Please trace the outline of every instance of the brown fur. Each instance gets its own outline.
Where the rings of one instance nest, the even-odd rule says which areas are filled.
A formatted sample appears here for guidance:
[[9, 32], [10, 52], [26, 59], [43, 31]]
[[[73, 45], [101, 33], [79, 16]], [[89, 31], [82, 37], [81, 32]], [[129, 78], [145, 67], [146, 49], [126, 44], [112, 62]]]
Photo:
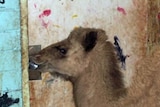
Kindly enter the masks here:
[[[71, 32], [68, 38], [62, 41], [55, 44], [49, 46], [41, 51], [31, 59], [31, 60], [40, 65], [39, 70], [43, 72], [47, 71], [53, 74], [56, 73], [68, 78], [73, 84], [73, 93], [76, 107], [156, 107], [160, 106], [160, 97], [156, 96], [160, 92], [155, 88], [160, 88], [159, 86], [153, 84], [158, 84], [160, 79], [154, 74], [156, 72], [145, 71], [141, 70], [141, 73], [138, 69], [133, 79], [132, 86], [125, 88], [123, 80], [123, 76], [119, 69], [117, 62], [117, 58], [116, 58], [113, 45], [106, 39], [108, 39], [104, 31], [100, 29], [86, 28], [77, 28]], [[154, 78], [155, 75], [157, 78]]]

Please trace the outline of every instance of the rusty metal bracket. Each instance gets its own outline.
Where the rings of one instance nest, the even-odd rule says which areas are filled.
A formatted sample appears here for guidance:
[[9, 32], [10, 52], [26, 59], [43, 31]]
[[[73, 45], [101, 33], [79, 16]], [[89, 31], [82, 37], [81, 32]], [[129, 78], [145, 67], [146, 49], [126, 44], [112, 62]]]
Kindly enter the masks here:
[[[41, 80], [42, 78], [41, 77], [41, 73], [38, 71], [29, 69], [28, 73], [29, 71], [29, 80]], [[31, 45], [33, 46], [29, 46], [29, 56], [30, 56], [40, 51], [41, 49], [41, 45]]]

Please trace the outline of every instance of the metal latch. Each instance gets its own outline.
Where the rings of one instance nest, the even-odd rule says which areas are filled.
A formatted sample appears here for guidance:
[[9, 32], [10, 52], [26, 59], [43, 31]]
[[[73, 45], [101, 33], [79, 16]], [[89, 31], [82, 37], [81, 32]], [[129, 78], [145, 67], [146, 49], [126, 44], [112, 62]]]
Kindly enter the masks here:
[[[29, 80], [41, 80], [42, 79], [41, 74], [41, 72], [35, 70], [38, 68], [38, 65], [30, 61], [29, 62], [29, 72], [28, 70], [29, 74]], [[31, 45], [33, 46], [29, 46], [29, 57], [37, 53], [41, 50], [41, 45]]]

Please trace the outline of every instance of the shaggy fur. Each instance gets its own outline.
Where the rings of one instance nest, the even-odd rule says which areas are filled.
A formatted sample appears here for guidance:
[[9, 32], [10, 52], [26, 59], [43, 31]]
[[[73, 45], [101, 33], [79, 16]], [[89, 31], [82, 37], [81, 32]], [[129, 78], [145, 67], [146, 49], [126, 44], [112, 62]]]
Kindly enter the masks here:
[[140, 72], [138, 68], [134, 77], [133, 76], [133, 81], [130, 87], [126, 88], [125, 87], [122, 74], [119, 69], [117, 62], [117, 58], [115, 55], [115, 50], [112, 43], [109, 42], [107, 36], [104, 31], [100, 29], [88, 28], [77, 28], [72, 31], [67, 39], [64, 40], [55, 44], [53, 44], [45, 48], [41, 51], [32, 57], [30, 60], [39, 65], [38, 69], [42, 72], [49, 72], [52, 74], [58, 74], [68, 79], [72, 82], [73, 86], [73, 93], [76, 107], [156, 107], [160, 106], [160, 102], [159, 91], [160, 87], [159, 82], [160, 84], [160, 79], [158, 78], [159, 72], [155, 71], [153, 72], [140, 70]]

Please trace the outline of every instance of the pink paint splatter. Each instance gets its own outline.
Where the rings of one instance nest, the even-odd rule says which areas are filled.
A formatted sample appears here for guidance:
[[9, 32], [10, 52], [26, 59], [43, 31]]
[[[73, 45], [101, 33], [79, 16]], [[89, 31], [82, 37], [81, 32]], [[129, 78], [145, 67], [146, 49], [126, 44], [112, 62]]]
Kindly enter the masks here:
[[122, 14], [126, 15], [126, 13], [125, 9], [121, 7], [117, 7], [117, 11], [121, 12]]
[[48, 10], [44, 10], [39, 16], [39, 18], [46, 16], [49, 16], [51, 14], [51, 10], [49, 8]]
[[42, 18], [42, 27], [43, 25], [46, 29], [48, 27], [49, 23], [50, 22], [45, 22]]
[[37, 8], [37, 6], [38, 5], [34, 4], [34, 7]]
[[43, 25], [46, 29], [47, 28], [49, 24], [49, 20], [48, 22], [47, 17], [51, 14], [51, 10], [49, 9], [45, 10], [39, 15], [39, 18], [41, 19], [42, 27]]
[[158, 13], [158, 16], [157, 16], [160, 21], [160, 13]]

